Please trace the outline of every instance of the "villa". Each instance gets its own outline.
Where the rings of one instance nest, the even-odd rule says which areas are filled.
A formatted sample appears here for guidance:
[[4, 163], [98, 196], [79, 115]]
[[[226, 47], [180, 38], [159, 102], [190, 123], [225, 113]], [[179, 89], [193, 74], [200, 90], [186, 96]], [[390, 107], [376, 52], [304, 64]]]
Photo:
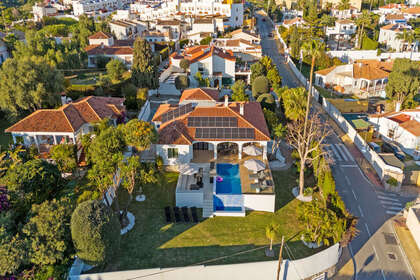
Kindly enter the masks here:
[[125, 113], [124, 98], [89, 96], [75, 102], [64, 105], [57, 109], [41, 109], [36, 111], [24, 118], [5, 130], [5, 132], [11, 133], [15, 144], [20, 143], [26, 146], [35, 145], [41, 153], [48, 152], [53, 145], [62, 144], [78, 144], [78, 156], [80, 156], [81, 150], [80, 142], [82, 135], [89, 133], [92, 129], [92, 123], [100, 121], [107, 118], [115, 125], [120, 122], [125, 118]]
[[380, 30], [378, 41], [380, 43], [386, 44], [387, 48], [393, 49], [397, 51], [404, 51], [411, 50], [412, 46], [402, 40], [397, 38], [398, 34], [402, 33], [405, 31], [403, 30], [409, 31], [412, 29], [411, 26], [403, 24], [397, 23], [399, 24], [391, 24], [381, 27]]
[[[177, 105], [165, 104], [160, 105], [153, 117], [152, 122], [158, 131], [159, 139], [155, 147], [156, 155], [163, 159], [164, 164], [178, 170], [180, 174], [176, 191], [176, 206], [202, 207], [204, 216], [222, 215], [245, 216], [245, 209], [274, 212], [274, 185], [267, 159], [267, 147], [270, 137], [262, 109], [258, 102], [229, 102], [227, 95], [219, 102], [219, 91], [205, 88], [195, 88], [184, 91]], [[249, 171], [245, 165], [252, 159], [262, 166], [259, 173]]]

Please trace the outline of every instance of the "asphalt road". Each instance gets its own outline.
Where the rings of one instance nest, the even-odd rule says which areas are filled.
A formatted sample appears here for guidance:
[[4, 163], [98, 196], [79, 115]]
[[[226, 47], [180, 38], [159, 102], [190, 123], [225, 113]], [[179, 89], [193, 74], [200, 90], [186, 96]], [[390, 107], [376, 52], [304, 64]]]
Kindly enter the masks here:
[[[373, 279], [394, 280], [410, 280], [415, 279], [404, 253], [398, 242], [391, 223], [393, 216], [399, 213], [406, 203], [412, 199], [386, 192], [372, 185], [363, 174], [350, 153], [336, 134], [332, 133], [326, 140], [328, 153], [332, 161], [331, 167], [336, 183], [336, 188], [350, 212], [359, 218], [358, 224], [359, 234], [351, 243], [348, 248], [352, 257], [356, 273], [348, 279], [369, 280]], [[263, 22], [264, 15], [257, 15], [257, 26], [262, 39], [261, 43], [264, 54], [270, 56], [277, 65], [283, 84], [291, 88], [302, 86], [282, 57], [279, 53], [274, 39], [267, 36], [272, 32], [273, 28], [267, 17]], [[326, 122], [328, 117], [322, 116]]]

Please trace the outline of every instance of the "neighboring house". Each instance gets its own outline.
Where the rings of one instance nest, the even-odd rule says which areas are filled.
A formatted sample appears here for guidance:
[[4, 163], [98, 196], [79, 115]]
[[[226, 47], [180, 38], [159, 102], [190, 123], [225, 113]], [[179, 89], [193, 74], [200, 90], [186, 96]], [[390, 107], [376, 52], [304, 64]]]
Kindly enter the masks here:
[[57, 10], [57, 9], [48, 3], [49, 4], [40, 3], [36, 3], [32, 8], [32, 12], [34, 16], [34, 20], [37, 22], [41, 21], [43, 17], [48, 16], [48, 17], [52, 17], [58, 15]]
[[[242, 148], [244, 144], [252, 142], [260, 144], [263, 149], [263, 155], [266, 156], [268, 142], [270, 141], [270, 136], [260, 104], [257, 102], [228, 102], [226, 97], [224, 102], [219, 102], [219, 92], [216, 90], [195, 88], [186, 90], [183, 92], [178, 105], [164, 104], [160, 105], [152, 119], [152, 122], [158, 130], [159, 139], [156, 145], [156, 154], [162, 158], [165, 165], [176, 165], [190, 162], [194, 158], [195, 154], [204, 151], [208, 151], [209, 159], [217, 159], [218, 155], [218, 145], [222, 143], [233, 143], [238, 147], [237, 152], [237, 158], [242, 159]], [[196, 121], [207, 122], [205, 123], [199, 123]]]
[[409, 208], [406, 220], [406, 223], [407, 227], [410, 231], [412, 236], [415, 241], [418, 248], [420, 251], [420, 204], [418, 204], [411, 207]]
[[214, 33], [204, 32], [201, 32], [197, 33], [188, 33], [185, 38], [189, 40], [193, 45], [199, 45], [201, 40], [206, 39], [204, 38], [212, 37]]
[[394, 13], [396, 14], [389, 14], [381, 15], [379, 22], [379, 24], [406, 24], [407, 22], [407, 20], [403, 14], [399, 13]]
[[413, 46], [410, 46], [405, 42], [400, 39], [397, 38], [397, 34], [401, 33], [405, 30], [411, 30], [411, 26], [402, 24], [390, 24], [380, 28], [380, 31], [378, 41], [380, 43], [386, 44], [387, 47], [392, 49], [398, 52], [403, 51], [409, 50]]
[[360, 14], [357, 8], [350, 6], [350, 8], [348, 9], [341, 10], [336, 8], [332, 8], [330, 14], [332, 16], [338, 19], [352, 19], [356, 17]]
[[192, 78], [199, 72], [201, 73], [203, 78], [209, 78], [212, 86], [215, 87], [219, 87], [222, 85], [228, 85], [232, 84], [235, 78], [235, 67], [236, 59], [232, 51], [225, 51], [214, 46], [202, 45], [204, 46], [197, 46], [186, 49], [182, 54], [174, 53], [170, 55], [170, 64], [180, 68], [180, 62], [182, 59], [186, 59], [191, 63], [189, 68]]
[[374, 125], [376, 130], [381, 136], [384, 139], [398, 143], [403, 150], [405, 152], [413, 157], [417, 160], [420, 158], [420, 109], [409, 109], [398, 112], [393, 112], [382, 114], [369, 115], [369, 121]]
[[[406, 18], [407, 20], [407, 21], [411, 19], [416, 19], [420, 18], [420, 7], [416, 6], [415, 7], [407, 8], [408, 9], [403, 9], [402, 12]], [[420, 3], [417, 4], [420, 5]], [[418, 2], [420, 2], [419, 0]]]
[[94, 34], [89, 37], [89, 46], [86, 47], [85, 50], [88, 56], [88, 67], [96, 67], [98, 57], [107, 57], [113, 59], [118, 59], [125, 63], [130, 68], [133, 60], [133, 41], [125, 40], [114, 40], [113, 35], [103, 32], [99, 32]]
[[[191, 33], [199, 33], [203, 32], [208, 33], [216, 33], [217, 31], [214, 19], [212, 18], [194, 18], [194, 23], [193, 21]], [[222, 30], [221, 30], [219, 31], [224, 31]]]
[[242, 39], [253, 43], [254, 44], [260, 44], [261, 40], [260, 36], [257, 34], [252, 33], [248, 31], [242, 29], [238, 29], [229, 33], [232, 39]]
[[57, 109], [42, 109], [38, 110], [24, 118], [5, 130], [5, 132], [11, 133], [13, 138], [14, 143], [21, 143], [26, 146], [36, 145], [40, 152], [48, 152], [51, 146], [59, 144], [76, 144], [80, 146], [81, 136], [92, 131], [92, 124], [108, 117], [114, 125], [125, 120], [125, 113], [124, 98], [89, 96], [73, 103], [66, 104]]
[[130, 5], [131, 12], [138, 14], [141, 20], [146, 20], [150, 21], [160, 19], [170, 19], [177, 16], [194, 17], [206, 17], [211, 16], [224, 18], [224, 24], [233, 27], [240, 27], [243, 23], [244, 5], [242, 1], [234, 0], [210, 0], [206, 1], [200, 0], [169, 0], [167, 1], [139, 1]]
[[150, 43], [156, 43], [163, 42], [176, 41], [176, 38], [172, 38], [170, 32], [162, 32], [164, 33], [157, 31], [145, 31], [142, 33], [142, 37]]
[[10, 56], [6, 45], [0, 38], [0, 65]]
[[328, 88], [332, 88], [336, 91], [348, 94], [354, 94], [364, 96], [385, 96], [385, 87], [388, 81], [388, 77], [392, 69], [393, 62], [384, 62], [373, 60], [365, 60], [351, 64], [335, 66], [321, 70], [315, 72], [315, 85]]
[[378, 12], [379, 10], [379, 13], [384, 15], [387, 14], [396, 14], [401, 13], [401, 10], [407, 8], [407, 6], [403, 4], [391, 3], [380, 7], [379, 6]]
[[[332, 5], [333, 8], [336, 8], [341, 4], [342, 0], [324, 0], [326, 1], [322, 1], [322, 8], [326, 8], [329, 4]], [[362, 0], [350, 0], [349, 2], [350, 6], [354, 7], [355, 8], [359, 11], [361, 11], [362, 5]]]
[[303, 27], [307, 24], [306, 23], [304, 19], [300, 17], [298, 17], [288, 20], [284, 20], [282, 24], [282, 25], [288, 29], [292, 27], [293, 26], [299, 27]]
[[133, 39], [138, 36], [144, 31], [147, 30], [147, 26], [142, 22], [141, 22], [134, 20], [115, 20], [110, 22], [109, 21], [109, 26], [112, 33], [115, 35], [116, 39], [120, 40]]
[[251, 62], [259, 60], [262, 56], [262, 49], [260, 45], [253, 44], [252, 42], [242, 39], [218, 38], [217, 39], [213, 39], [212, 44], [217, 47], [224, 50], [232, 51], [235, 56], [243, 61]]
[[170, 33], [170, 37], [176, 40], [179, 40], [182, 33], [186, 31], [186, 25], [185, 23], [175, 19], [171, 20], [157, 20], [155, 27], [157, 32], [164, 33]]
[[123, 8], [134, 1], [132, 0], [79, 0], [72, 2], [73, 6], [73, 13], [75, 16], [79, 16], [83, 14], [87, 14], [92, 15], [99, 11], [109, 13]]
[[351, 35], [355, 34], [356, 32], [357, 27], [355, 23], [351, 20], [347, 19], [343, 19], [341, 20], [337, 20], [335, 23], [334, 27], [327, 27], [326, 30], [326, 35], [331, 39], [335, 40], [339, 38], [339, 39], [343, 39], [347, 40], [350, 39]]

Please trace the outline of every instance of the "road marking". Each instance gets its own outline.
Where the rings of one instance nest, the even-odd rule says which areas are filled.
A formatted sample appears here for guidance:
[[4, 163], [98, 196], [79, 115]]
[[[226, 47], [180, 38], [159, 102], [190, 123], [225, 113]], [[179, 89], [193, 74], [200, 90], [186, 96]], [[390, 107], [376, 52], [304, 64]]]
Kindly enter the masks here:
[[386, 201], [380, 200], [380, 203], [387, 205], [394, 205], [401, 206], [402, 208], [402, 204], [398, 202], [388, 201]]
[[351, 183], [348, 177], [346, 176], [348, 175], [345, 175], [345, 179], [349, 187], [351, 184]]
[[359, 167], [355, 164], [351, 165], [339, 165], [342, 167]]
[[387, 197], [379, 195], [376, 196], [381, 199], [393, 201], [397, 202], [401, 202], [398, 200], [399, 199]]
[[382, 276], [384, 280], [386, 280], [386, 278], [384, 273], [382, 269], [381, 270]]
[[392, 215], [396, 215], [400, 213], [400, 210], [399, 212], [393, 211], [386, 211], [387, 214]]
[[357, 280], [357, 273], [356, 266], [356, 262], [354, 258], [353, 250], [352, 249], [351, 244], [348, 245], [351, 256], [353, 261], [354, 271], [354, 280]]
[[375, 255], [378, 261], [379, 261], [379, 255], [377, 253], [376, 249], [374, 245], [372, 245], [373, 249], [375, 253]]
[[391, 210], [395, 210], [400, 211], [404, 208], [400, 207], [390, 206], [391, 207], [386, 207], [386, 209]]
[[355, 193], [353, 189], [351, 189], [352, 192], [355, 199], [356, 200], [358, 200]]
[[337, 159], [341, 161], [342, 159], [342, 158], [338, 151], [337, 152], [337, 148], [333, 145], [335, 144], [331, 144], [330, 146]]
[[364, 218], [364, 215], [360, 206], [359, 204], [358, 207], [358, 208], [360, 212], [362, 218], [363, 216]]
[[367, 232], [370, 238], [371, 234], [369, 230], [368, 226], [365, 222], [365, 225]]
[[342, 156], [344, 160], [344, 161], [348, 161], [347, 154], [346, 156], [345, 152], [343, 152], [342, 148], [342, 144], [336, 144], [336, 147], [338, 151], [339, 151]]
[[347, 155], [349, 159], [349, 160], [353, 160], [353, 157], [352, 156], [345, 145], [344, 144], [340, 144], [340, 145], [343, 149], [344, 151]]
[[376, 191], [378, 194], [383, 195], [387, 195], [389, 196], [400, 197], [396, 194], [392, 193], [388, 193], [380, 191]]

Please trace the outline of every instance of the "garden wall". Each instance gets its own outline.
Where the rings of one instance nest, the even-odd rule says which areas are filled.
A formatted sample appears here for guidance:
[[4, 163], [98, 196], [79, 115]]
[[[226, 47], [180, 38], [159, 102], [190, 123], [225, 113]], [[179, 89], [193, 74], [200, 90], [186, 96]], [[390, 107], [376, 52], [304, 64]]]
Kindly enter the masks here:
[[149, 121], [150, 116], [151, 112], [150, 106], [150, 102], [148, 99], [145, 104], [142, 107], [138, 116], [138, 119], [144, 121]]
[[346, 51], [329, 51], [327, 52], [330, 56], [339, 58], [341, 60], [346, 63], [352, 62], [356, 60], [367, 59], [383, 60], [388, 59], [404, 58], [408, 58], [412, 57], [412, 60], [416, 60], [416, 61], [420, 60], [420, 52], [413, 52], [411, 55], [411, 52], [405, 52], [385, 53], [381, 53], [378, 57], [377, 50], [348, 50]]
[[[179, 267], [163, 269], [158, 268], [150, 269], [123, 271], [93, 274], [75, 275], [69, 277], [70, 280], [115, 280], [135, 278], [146, 278], [152, 280], [185, 280], [208, 279], [230, 279], [253, 280], [257, 279], [272, 280], [276, 280], [278, 260], [269, 261], [224, 265], [204, 266], [206, 265]], [[282, 264], [280, 274], [280, 279], [285, 280], [296, 280], [304, 279], [323, 272], [335, 267], [339, 259], [341, 253], [341, 249], [338, 243], [316, 254], [306, 258], [290, 261], [292, 260], [285, 259]]]

